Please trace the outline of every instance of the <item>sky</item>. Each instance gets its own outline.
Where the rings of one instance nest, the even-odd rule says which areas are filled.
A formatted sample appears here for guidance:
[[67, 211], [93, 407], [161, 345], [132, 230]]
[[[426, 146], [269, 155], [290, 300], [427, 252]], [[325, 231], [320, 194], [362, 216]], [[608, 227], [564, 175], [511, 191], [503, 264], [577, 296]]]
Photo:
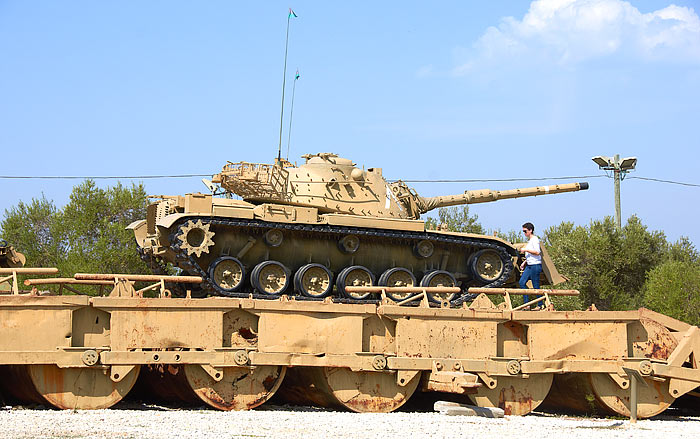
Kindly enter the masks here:
[[[580, 226], [614, 213], [613, 182], [590, 160], [594, 155], [638, 157], [637, 169], [622, 182], [622, 218], [636, 215], [652, 230], [663, 230], [671, 241], [685, 235], [699, 246], [700, 188], [640, 179], [652, 178], [700, 185], [700, 6], [698, 1], [557, 0], [480, 2], [448, 1], [327, 2], [135, 1], [0, 1], [0, 176], [143, 176], [217, 173], [227, 161], [272, 162], [277, 155], [286, 28], [289, 6], [299, 15], [290, 21], [283, 156], [286, 150], [294, 73], [298, 68], [289, 158], [301, 164], [305, 153], [334, 152], [366, 167], [382, 168], [388, 180], [478, 180], [520, 178], [593, 177], [536, 181], [412, 184], [421, 195], [454, 194], [473, 189], [505, 189], [584, 180], [590, 183], [589, 191], [476, 205], [470, 210], [487, 229], [518, 230], [522, 222], [532, 221], [538, 231], [568, 220]], [[43, 194], [61, 207], [79, 180], [0, 179], [0, 212]], [[199, 178], [163, 179], [121, 179], [124, 184], [143, 181], [149, 194], [179, 194], [208, 191]], [[97, 180], [102, 188], [117, 180]]]

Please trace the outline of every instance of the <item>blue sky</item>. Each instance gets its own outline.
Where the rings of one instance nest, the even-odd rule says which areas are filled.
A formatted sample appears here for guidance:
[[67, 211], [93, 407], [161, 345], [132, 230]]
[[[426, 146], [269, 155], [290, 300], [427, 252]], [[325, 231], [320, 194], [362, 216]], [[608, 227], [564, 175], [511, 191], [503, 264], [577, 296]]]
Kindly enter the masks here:
[[[336, 152], [368, 167], [381, 167], [390, 179], [491, 179], [599, 175], [591, 156], [620, 154], [639, 157], [638, 168], [630, 177], [647, 177], [700, 184], [698, 119], [700, 114], [700, 7], [694, 1], [544, 0], [532, 2], [372, 2], [184, 2], [0, 1], [0, 148], [4, 175], [145, 175], [217, 173], [227, 161], [271, 162], [277, 151], [286, 12], [290, 5], [300, 16], [291, 22], [287, 94], [289, 98], [294, 71], [299, 68], [290, 157], [294, 162], [304, 153]], [[541, 229], [565, 220], [581, 224], [613, 213], [613, 180], [592, 177], [590, 191], [473, 206], [486, 228], [510, 230], [529, 220]], [[622, 184], [623, 219], [637, 213], [650, 228], [662, 230], [673, 240], [684, 235], [699, 245], [700, 189], [627, 178]], [[0, 211], [43, 194], [60, 205], [66, 203], [75, 180], [0, 180]], [[499, 189], [555, 182], [443, 184], [415, 183], [418, 192], [427, 196], [485, 188]], [[207, 190], [197, 178], [144, 180], [150, 194], [177, 194]]]

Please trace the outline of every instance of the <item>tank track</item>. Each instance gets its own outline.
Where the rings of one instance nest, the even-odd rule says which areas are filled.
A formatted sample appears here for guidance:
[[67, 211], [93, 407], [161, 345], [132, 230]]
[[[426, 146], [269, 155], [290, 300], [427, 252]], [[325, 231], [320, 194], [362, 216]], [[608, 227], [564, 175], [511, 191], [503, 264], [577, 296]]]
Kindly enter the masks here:
[[[181, 218], [173, 225], [169, 240], [172, 248], [176, 255], [177, 265], [190, 275], [199, 276], [206, 280], [201, 285], [202, 290], [208, 295], [217, 295], [229, 297], [265, 299], [273, 299], [277, 297], [253, 291], [244, 291], [223, 293], [215, 289], [206, 269], [201, 268], [194, 257], [190, 255], [180, 247], [180, 240], [175, 239], [187, 221], [197, 219], [212, 225], [242, 228], [279, 229], [298, 232], [312, 232], [317, 234], [336, 235], [354, 234], [354, 235], [401, 239], [428, 240], [432, 242], [448, 243], [496, 250], [504, 262], [504, 274], [498, 279], [482, 287], [500, 287], [507, 281], [514, 267], [511, 258], [512, 253], [505, 247], [482, 239], [451, 235], [445, 235], [423, 232], [390, 231], [392, 230], [325, 225], [311, 224], [295, 224], [268, 222], [260, 220], [237, 219], [233, 218], [217, 219], [202, 218], [198, 216]], [[333, 296], [332, 300], [336, 303], [379, 303], [377, 299], [359, 300]], [[457, 307], [464, 302], [473, 299], [475, 295], [464, 292], [450, 302]], [[323, 299], [312, 298], [304, 296], [294, 295], [295, 300], [323, 301]], [[147, 254], [140, 249], [143, 258], [148, 264], [150, 259], [160, 259]]]

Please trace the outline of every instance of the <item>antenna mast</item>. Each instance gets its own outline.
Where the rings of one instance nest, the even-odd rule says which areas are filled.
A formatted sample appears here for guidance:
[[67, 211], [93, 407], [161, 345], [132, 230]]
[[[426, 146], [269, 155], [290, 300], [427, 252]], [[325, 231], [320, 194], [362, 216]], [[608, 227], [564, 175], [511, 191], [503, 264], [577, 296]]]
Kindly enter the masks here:
[[283, 78], [281, 111], [280, 122], [279, 138], [278, 151], [278, 161], [281, 161], [281, 148], [283, 125], [284, 103], [286, 80], [286, 73], [287, 61], [288, 49], [289, 33], [290, 21], [292, 17], [297, 17], [294, 11], [290, 7], [288, 17], [286, 33], [284, 64]]
[[290, 119], [288, 133], [288, 146], [287, 150], [286, 159], [287, 161], [289, 158], [289, 154], [291, 138], [292, 123], [293, 117], [294, 100], [295, 96], [295, 91], [296, 83], [300, 76], [298, 68], [296, 72], [293, 85], [293, 91], [291, 103], [290, 114]]

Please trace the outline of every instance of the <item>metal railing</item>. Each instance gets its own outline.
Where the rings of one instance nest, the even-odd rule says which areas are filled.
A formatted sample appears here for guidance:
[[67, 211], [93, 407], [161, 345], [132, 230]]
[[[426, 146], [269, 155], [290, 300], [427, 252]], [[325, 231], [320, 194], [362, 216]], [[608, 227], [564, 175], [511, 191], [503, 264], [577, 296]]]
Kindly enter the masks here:
[[59, 272], [57, 268], [0, 268], [0, 276], [7, 275], [4, 277], [0, 277], [0, 284], [11, 281], [10, 292], [15, 295], [19, 294], [19, 290], [17, 276], [22, 274], [41, 275], [55, 274]]
[[[577, 290], [534, 289], [499, 288], [470, 287], [467, 291], [474, 294], [498, 295], [503, 296], [508, 310], [516, 311], [525, 309], [540, 302], [544, 301], [546, 309], [552, 305], [550, 296], [576, 296], [581, 293]], [[511, 295], [538, 295], [540, 296], [521, 305], [513, 308], [511, 299]]]

